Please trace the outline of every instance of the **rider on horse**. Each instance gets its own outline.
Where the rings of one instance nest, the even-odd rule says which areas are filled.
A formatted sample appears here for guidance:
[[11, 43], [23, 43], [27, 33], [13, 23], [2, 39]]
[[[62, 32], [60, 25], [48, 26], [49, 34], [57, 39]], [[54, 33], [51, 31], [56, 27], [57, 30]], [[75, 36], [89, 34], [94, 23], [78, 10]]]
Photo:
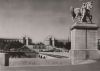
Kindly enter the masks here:
[[81, 8], [71, 8], [72, 17], [75, 22], [75, 19], [80, 19], [77, 21], [82, 22], [91, 22], [92, 24], [92, 15], [90, 15], [90, 10], [92, 7], [92, 3], [94, 3], [90, 1], [90, 2], [83, 3]]

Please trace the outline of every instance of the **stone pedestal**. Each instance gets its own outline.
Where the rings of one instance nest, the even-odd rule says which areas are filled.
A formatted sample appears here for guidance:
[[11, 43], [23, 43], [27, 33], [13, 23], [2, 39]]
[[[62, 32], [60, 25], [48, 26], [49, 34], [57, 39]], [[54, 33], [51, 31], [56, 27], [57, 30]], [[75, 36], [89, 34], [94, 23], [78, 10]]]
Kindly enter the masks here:
[[100, 58], [99, 53], [98, 55], [97, 44], [97, 32], [98, 26], [95, 24], [81, 23], [83, 24], [74, 24], [71, 29], [71, 56], [72, 64], [77, 64], [83, 60], [90, 59], [96, 59]]
[[6, 53], [0, 53], [0, 66], [9, 66], [9, 55]]

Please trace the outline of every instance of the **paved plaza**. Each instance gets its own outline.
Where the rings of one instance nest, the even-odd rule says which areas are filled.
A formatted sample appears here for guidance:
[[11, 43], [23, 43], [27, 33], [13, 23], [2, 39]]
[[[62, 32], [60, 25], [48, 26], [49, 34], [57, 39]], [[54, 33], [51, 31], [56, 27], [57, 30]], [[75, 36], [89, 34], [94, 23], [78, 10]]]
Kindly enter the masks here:
[[23, 67], [25, 66], [19, 67], [0, 67], [0, 71], [100, 71], [100, 61], [95, 62], [87, 64], [75, 65], [71, 65], [57, 66], [27, 66]]

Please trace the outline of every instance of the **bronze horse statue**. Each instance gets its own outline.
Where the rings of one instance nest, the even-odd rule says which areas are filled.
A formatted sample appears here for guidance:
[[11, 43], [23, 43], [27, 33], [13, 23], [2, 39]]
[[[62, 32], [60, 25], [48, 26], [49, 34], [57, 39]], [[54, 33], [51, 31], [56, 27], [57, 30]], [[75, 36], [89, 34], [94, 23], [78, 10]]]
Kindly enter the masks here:
[[92, 24], [92, 15], [90, 14], [90, 10], [94, 7], [92, 6], [93, 2], [91, 1], [89, 2], [83, 3], [81, 8], [75, 8], [71, 7], [72, 20], [75, 21], [76, 18], [78, 21], [78, 22], [82, 22], [80, 23], [85, 22], [91, 22]]

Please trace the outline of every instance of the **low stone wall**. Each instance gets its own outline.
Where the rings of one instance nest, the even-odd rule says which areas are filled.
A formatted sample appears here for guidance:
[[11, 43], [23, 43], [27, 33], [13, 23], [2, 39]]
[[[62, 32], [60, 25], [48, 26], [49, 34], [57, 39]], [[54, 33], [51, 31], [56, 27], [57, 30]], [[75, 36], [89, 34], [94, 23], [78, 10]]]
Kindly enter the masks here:
[[47, 59], [33, 58], [10, 58], [9, 61], [9, 63], [10, 61], [9, 66], [32, 66], [30, 65], [35, 66], [43, 66], [54, 65], [52, 66], [57, 65], [67, 65], [71, 64], [70, 59], [66, 58], [62, 58], [58, 59], [60, 58], [51, 59]]
[[6, 53], [0, 53], [0, 66], [9, 66], [9, 55]]

